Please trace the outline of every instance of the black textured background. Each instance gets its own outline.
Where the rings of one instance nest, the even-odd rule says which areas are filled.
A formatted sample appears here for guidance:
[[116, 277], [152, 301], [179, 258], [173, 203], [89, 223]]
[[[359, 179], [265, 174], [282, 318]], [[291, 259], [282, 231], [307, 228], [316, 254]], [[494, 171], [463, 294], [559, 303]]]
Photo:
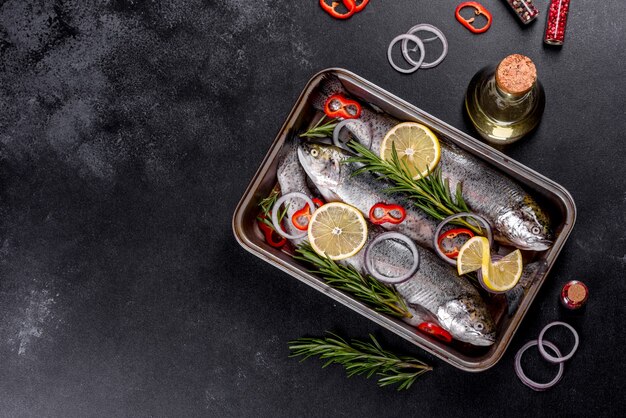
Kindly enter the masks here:
[[[626, 412], [624, 269], [626, 262], [626, 171], [624, 167], [626, 1], [573, 1], [564, 48], [548, 49], [541, 43], [548, 0], [535, 0], [543, 15], [529, 27], [521, 26], [502, 0], [482, 0], [494, 15], [494, 25], [485, 35], [472, 35], [453, 19], [454, 0], [371, 1], [366, 10], [348, 21], [335, 21], [320, 10], [317, 0], [136, 1], [108, 0], [72, 1], [0, 0], [0, 416], [45, 416], [268, 416], [617, 416]], [[567, 187], [578, 204], [578, 223], [561, 257], [500, 364], [482, 374], [463, 374], [243, 251], [234, 240], [230, 226], [232, 211], [305, 83], [316, 71], [333, 66], [347, 68], [457, 127], [471, 133], [462, 113], [462, 98], [469, 79], [481, 67], [516, 51], [531, 56], [536, 63], [547, 94], [547, 107], [539, 131], [508, 149], [506, 153]], [[374, 332], [388, 347], [424, 358], [436, 368], [402, 394], [359, 377], [347, 379], [338, 365], [322, 370], [320, 360], [302, 363], [288, 358], [287, 341], [303, 335], [320, 335], [327, 329], [357, 338]], [[543, 324], [564, 317], [581, 331], [581, 345], [559, 385], [546, 393], [534, 393], [517, 381], [511, 366], [515, 350], [537, 335]], [[387, 42], [416, 23], [432, 23], [444, 31], [451, 45], [448, 57], [439, 67], [406, 76], [393, 71], [386, 62]], [[564, 281], [574, 278], [585, 280], [592, 293], [585, 313], [567, 316], [557, 305], [557, 294]], [[528, 353], [532, 377], [547, 379], [554, 370]]]

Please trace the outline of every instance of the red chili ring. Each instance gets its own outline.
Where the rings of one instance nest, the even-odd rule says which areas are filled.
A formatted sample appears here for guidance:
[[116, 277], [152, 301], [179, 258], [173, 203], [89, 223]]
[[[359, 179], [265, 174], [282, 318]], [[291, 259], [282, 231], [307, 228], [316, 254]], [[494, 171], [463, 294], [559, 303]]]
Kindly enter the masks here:
[[[312, 213], [307, 202], [304, 207], [293, 214], [291, 218], [292, 223], [294, 227], [302, 231], [308, 230], [308, 225], [312, 216]], [[325, 204], [318, 198], [312, 198], [313, 201], [318, 208]], [[307, 224], [299, 223], [299, 219], [303, 218], [307, 218]]]
[[347, 11], [346, 13], [339, 13], [336, 9], [339, 4], [339, 1], [333, 0], [330, 5], [324, 0], [320, 0], [320, 4], [321, 8], [333, 17], [339, 19], [347, 19], [351, 17], [356, 11], [357, 7], [355, 0], [342, 0], [342, 4], [346, 7]]
[[[340, 94], [334, 94], [327, 99], [324, 106], [324, 111], [326, 115], [330, 118], [357, 119], [360, 117], [362, 109], [360, 105], [357, 101], [348, 99]], [[334, 101], [338, 102], [339, 106], [337, 109], [332, 109], [331, 105]], [[348, 110], [349, 106], [354, 108], [354, 112], [352, 113]]]
[[452, 259], [457, 259], [460, 249], [459, 247], [454, 247], [455, 250], [451, 252], [444, 252], [442, 244], [445, 239], [453, 239], [457, 236], [463, 234], [467, 235], [471, 238], [474, 237], [474, 233], [470, 230], [466, 228], [456, 228], [447, 231], [439, 236], [438, 240], [438, 244], [439, 248], [443, 254]]
[[[464, 26], [473, 33], [478, 34], [486, 32], [490, 28], [492, 21], [492, 15], [484, 6], [477, 2], [473, 1], [467, 1], [458, 5], [455, 11], [455, 15], [457, 20]], [[470, 7], [474, 9], [475, 16], [483, 15], [487, 20], [486, 25], [480, 28], [476, 28], [473, 24], [475, 18], [465, 19], [460, 13], [461, 10], [466, 7]]]

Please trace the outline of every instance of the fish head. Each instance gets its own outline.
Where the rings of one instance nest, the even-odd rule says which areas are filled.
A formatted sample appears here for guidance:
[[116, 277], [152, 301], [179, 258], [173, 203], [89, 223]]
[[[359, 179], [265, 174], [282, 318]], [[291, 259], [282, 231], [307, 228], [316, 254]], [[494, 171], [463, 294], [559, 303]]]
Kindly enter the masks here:
[[302, 166], [309, 177], [318, 187], [332, 189], [340, 184], [342, 175], [342, 163], [348, 156], [339, 148], [334, 146], [309, 142], [303, 142], [298, 147], [298, 158]]
[[549, 226], [550, 222], [547, 216], [533, 199], [527, 197], [521, 205], [500, 215], [496, 221], [496, 228], [503, 234], [503, 238], [518, 248], [525, 250], [538, 251], [544, 251], [550, 248], [553, 243], [553, 235]]
[[438, 319], [443, 326], [448, 330], [455, 339], [478, 346], [489, 346], [495, 343], [495, 325], [490, 315], [487, 311], [483, 303], [470, 296], [471, 297], [462, 297], [450, 301], [438, 309], [437, 314]]

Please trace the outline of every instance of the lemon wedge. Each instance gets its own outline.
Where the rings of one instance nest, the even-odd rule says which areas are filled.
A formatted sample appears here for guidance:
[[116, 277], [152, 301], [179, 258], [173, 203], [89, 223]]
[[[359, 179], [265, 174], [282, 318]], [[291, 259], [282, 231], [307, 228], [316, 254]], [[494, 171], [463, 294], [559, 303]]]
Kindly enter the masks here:
[[332, 202], [324, 205], [317, 209], [313, 214], [309, 223], [308, 232], [308, 237], [311, 245], [315, 252], [320, 255], [327, 256], [333, 260], [341, 260], [352, 256], [361, 250], [366, 242], [368, 234], [367, 228], [367, 224], [364, 217], [360, 211], [352, 206], [338, 202]]
[[426, 176], [433, 171], [439, 162], [441, 153], [439, 141], [434, 133], [428, 128], [421, 124], [413, 122], [406, 122], [397, 125], [386, 134], [381, 145], [380, 154], [381, 158], [386, 161], [392, 161], [392, 152], [394, 145], [401, 164], [405, 163], [414, 179], [418, 179]]

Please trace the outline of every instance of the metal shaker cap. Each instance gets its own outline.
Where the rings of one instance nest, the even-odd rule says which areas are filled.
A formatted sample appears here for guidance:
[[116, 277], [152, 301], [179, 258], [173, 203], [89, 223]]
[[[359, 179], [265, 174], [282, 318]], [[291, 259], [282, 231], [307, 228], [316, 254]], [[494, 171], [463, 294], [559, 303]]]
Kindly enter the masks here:
[[496, 72], [496, 82], [499, 88], [505, 92], [514, 95], [522, 95], [531, 90], [537, 79], [537, 73], [536, 68], [532, 60], [524, 55], [516, 54], [512, 54], [503, 59], [498, 66]]

